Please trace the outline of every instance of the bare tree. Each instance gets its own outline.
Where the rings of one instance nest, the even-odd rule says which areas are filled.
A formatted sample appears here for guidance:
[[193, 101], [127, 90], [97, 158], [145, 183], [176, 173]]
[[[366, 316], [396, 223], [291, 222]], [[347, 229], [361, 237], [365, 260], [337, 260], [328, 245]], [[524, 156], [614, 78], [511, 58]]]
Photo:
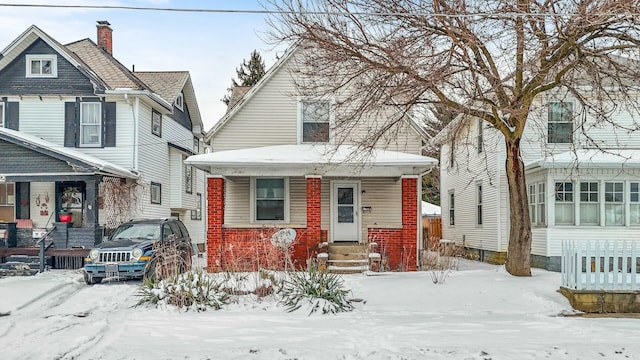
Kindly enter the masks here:
[[[611, 102], [637, 107], [629, 80], [638, 78], [638, 61], [640, 0], [313, 0], [272, 0], [269, 8], [276, 11], [270, 20], [275, 39], [307, 45], [315, 49], [302, 71], [314, 80], [301, 85], [302, 91], [332, 93], [351, 87], [354, 94], [367, 96], [347, 98], [342, 104], [342, 125], [348, 127], [373, 111], [385, 111], [392, 103], [400, 114], [410, 114], [413, 108], [429, 103], [445, 107], [470, 119], [481, 118], [504, 136], [510, 207], [510, 232], [506, 269], [515, 276], [530, 276], [531, 232], [524, 169], [520, 151], [520, 143], [534, 99], [547, 92], [569, 93], [579, 101], [582, 108], [604, 121], [611, 121]], [[391, 116], [385, 124], [379, 124], [369, 135], [368, 142], [380, 140], [402, 118]]]

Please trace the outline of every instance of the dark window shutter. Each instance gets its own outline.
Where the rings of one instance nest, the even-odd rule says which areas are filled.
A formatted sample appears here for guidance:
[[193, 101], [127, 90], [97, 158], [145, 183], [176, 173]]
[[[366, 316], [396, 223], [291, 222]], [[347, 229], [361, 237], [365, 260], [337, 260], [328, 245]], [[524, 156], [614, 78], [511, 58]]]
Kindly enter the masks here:
[[6, 117], [6, 128], [18, 131], [19, 129], [19, 102], [7, 102]]
[[76, 119], [76, 102], [65, 102], [65, 124], [64, 147], [76, 147], [78, 142], [77, 133], [78, 127], [78, 123]]
[[103, 120], [104, 128], [104, 147], [116, 147], [116, 102], [103, 102], [104, 114]]

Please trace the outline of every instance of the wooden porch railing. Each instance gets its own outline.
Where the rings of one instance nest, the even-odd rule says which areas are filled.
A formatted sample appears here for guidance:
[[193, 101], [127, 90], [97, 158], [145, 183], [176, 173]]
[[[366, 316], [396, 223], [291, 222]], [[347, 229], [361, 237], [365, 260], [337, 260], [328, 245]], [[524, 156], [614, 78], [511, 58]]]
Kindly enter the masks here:
[[562, 278], [562, 286], [577, 290], [640, 290], [640, 252], [640, 241], [569, 241], [565, 240], [562, 244], [561, 270]]

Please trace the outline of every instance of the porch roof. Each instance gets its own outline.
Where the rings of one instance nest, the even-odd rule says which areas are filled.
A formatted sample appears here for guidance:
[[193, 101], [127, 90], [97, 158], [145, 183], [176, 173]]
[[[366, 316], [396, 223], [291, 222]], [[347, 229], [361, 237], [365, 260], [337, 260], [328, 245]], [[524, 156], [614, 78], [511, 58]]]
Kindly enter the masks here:
[[83, 175], [90, 173], [100, 174], [135, 179], [139, 176], [133, 172], [114, 164], [76, 150], [52, 143], [33, 135], [22, 132], [0, 127], [0, 139], [41, 153], [67, 162], [72, 168], [77, 169], [77, 173]]
[[186, 159], [185, 163], [190, 164], [216, 175], [229, 176], [267, 176], [271, 175], [286, 176], [320, 175], [325, 176], [360, 176], [369, 177], [373, 176], [396, 177], [404, 175], [419, 175], [429, 170], [439, 162], [434, 158], [412, 154], [378, 149], [363, 151], [355, 146], [345, 145], [310, 144], [300, 144], [298, 145], [281, 145], [224, 151], [195, 155]]
[[525, 170], [532, 170], [538, 168], [564, 168], [571, 167], [594, 168], [640, 168], [640, 150], [602, 149], [604, 150], [594, 149], [579, 149], [574, 151], [570, 151], [552, 155], [529, 162], [525, 165]]

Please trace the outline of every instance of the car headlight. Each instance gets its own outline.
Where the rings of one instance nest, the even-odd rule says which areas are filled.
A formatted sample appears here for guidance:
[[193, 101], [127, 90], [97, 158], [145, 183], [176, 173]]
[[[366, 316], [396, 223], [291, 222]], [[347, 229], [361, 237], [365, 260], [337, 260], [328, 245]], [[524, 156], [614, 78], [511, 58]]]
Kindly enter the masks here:
[[89, 254], [89, 257], [93, 260], [94, 260], [98, 259], [99, 255], [99, 250], [97, 249], [92, 249]]
[[136, 260], [137, 260], [141, 257], [143, 253], [141, 249], [140, 248], [136, 248], [132, 250], [131, 256]]

